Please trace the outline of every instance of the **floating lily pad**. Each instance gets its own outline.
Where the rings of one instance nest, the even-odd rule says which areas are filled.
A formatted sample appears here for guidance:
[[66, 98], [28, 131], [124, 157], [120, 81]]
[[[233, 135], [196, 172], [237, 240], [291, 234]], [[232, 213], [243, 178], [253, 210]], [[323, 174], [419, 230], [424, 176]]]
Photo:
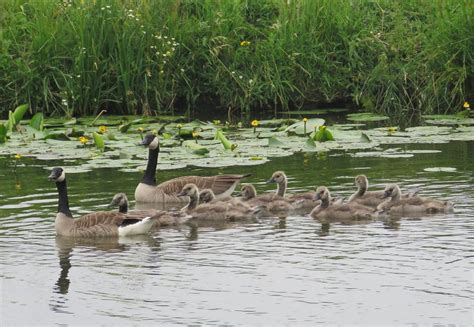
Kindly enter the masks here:
[[313, 119], [308, 119], [306, 122], [306, 130], [305, 127], [305, 122], [303, 121], [298, 122], [291, 125], [285, 130], [285, 132], [297, 134], [296, 135], [306, 135], [311, 133], [318, 127], [324, 125], [325, 121], [324, 119], [318, 118], [311, 118]]
[[359, 121], [366, 122], [381, 121], [387, 120], [390, 118], [387, 116], [379, 115], [371, 113], [354, 113], [356, 114], [351, 114], [347, 115], [347, 119], [351, 121]]
[[455, 172], [457, 169], [453, 167], [432, 167], [430, 168], [425, 168], [424, 171], [429, 172]]

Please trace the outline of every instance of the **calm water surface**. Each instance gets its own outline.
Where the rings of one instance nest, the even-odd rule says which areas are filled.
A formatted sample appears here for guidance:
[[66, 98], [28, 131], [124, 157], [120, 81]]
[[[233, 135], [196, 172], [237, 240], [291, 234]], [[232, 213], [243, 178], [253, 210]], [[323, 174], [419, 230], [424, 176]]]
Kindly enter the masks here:
[[[27, 165], [18, 167], [18, 180], [13, 177], [10, 160], [0, 159], [0, 258], [1, 292], [0, 321], [2, 325], [25, 324], [231, 324], [413, 324], [453, 324], [473, 326], [473, 292], [474, 142], [453, 142], [448, 144], [402, 146], [413, 150], [441, 150], [437, 153], [416, 154], [414, 158], [354, 158], [342, 152], [321, 156], [312, 154], [273, 159], [270, 163], [255, 167], [230, 167], [223, 169], [190, 169], [162, 172], [158, 179], [163, 180], [183, 174], [208, 174], [252, 171], [251, 181], [262, 191], [272, 189], [263, 183], [275, 169], [284, 169], [290, 177], [290, 191], [300, 191], [325, 184], [336, 194], [348, 195], [354, 190], [353, 177], [361, 173], [367, 174], [374, 190], [387, 182], [398, 181], [404, 189], [420, 188], [422, 193], [456, 202], [456, 213], [415, 218], [388, 219], [365, 224], [323, 226], [309, 217], [289, 217], [285, 220], [265, 219], [254, 223], [200, 228], [162, 229], [148, 236], [107, 241], [76, 242], [55, 237], [53, 224], [57, 202], [56, 186], [47, 180], [48, 168], [62, 163], [21, 159]], [[68, 175], [71, 208], [76, 216], [105, 207], [115, 192], [124, 191], [131, 197], [141, 173], [124, 173], [105, 168], [94, 172]], [[425, 172], [429, 167], [452, 167], [456, 171], [440, 172]]]

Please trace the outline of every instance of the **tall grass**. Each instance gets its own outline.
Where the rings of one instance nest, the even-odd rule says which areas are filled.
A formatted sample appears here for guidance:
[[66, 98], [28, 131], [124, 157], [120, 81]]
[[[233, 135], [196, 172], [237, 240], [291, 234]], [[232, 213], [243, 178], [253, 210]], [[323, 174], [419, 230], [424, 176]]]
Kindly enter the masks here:
[[474, 2], [470, 0], [347, 1], [343, 0], [154, 0], [36, 1], [4, 0], [0, 6], [0, 115], [20, 103], [29, 103], [32, 111], [71, 116], [91, 115], [105, 108], [111, 113], [146, 114], [202, 111], [211, 106], [227, 110], [238, 110], [247, 117], [268, 109], [275, 112], [299, 109], [305, 103], [331, 104], [338, 103], [399, 117], [412, 118], [422, 114], [457, 112], [474, 93], [474, 51], [473, 22]]

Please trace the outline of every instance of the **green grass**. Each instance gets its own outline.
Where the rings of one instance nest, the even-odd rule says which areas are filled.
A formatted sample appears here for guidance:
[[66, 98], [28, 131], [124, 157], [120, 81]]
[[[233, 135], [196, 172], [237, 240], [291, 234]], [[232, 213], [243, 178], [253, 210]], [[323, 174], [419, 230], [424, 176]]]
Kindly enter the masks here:
[[[474, 102], [474, 48], [473, 25], [474, 2], [470, 0], [421, 0], [389, 1], [303, 0], [297, 1], [275, 0], [142, 0], [76, 1], [70, 2], [5, 0], [0, 5], [0, 112], [2, 116], [21, 103], [29, 103], [32, 112], [42, 111], [50, 115], [80, 116], [97, 114], [102, 109], [118, 114], [146, 114], [184, 112], [201, 112], [210, 106], [239, 111], [248, 119], [266, 109], [276, 113], [300, 108], [305, 103], [329, 104], [336, 103], [405, 119], [416, 119], [422, 114], [452, 113], [461, 110], [464, 100]], [[249, 45], [241, 46], [241, 41], [249, 41]]]

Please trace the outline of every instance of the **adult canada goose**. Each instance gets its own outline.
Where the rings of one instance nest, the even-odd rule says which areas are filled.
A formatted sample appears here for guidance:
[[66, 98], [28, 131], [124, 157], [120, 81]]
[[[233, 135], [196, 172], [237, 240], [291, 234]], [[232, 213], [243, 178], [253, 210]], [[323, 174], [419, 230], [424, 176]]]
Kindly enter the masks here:
[[[212, 201], [208, 203], [199, 204], [199, 190], [195, 184], [190, 183], [185, 185], [179, 194], [179, 196], [186, 196], [190, 198], [189, 203], [186, 207], [182, 209], [184, 211], [194, 219], [200, 221], [235, 221], [246, 220], [254, 218], [258, 215], [261, 210], [260, 208], [253, 208], [247, 204], [240, 201]], [[212, 199], [212, 192], [210, 189], [209, 195]]]
[[55, 221], [55, 229], [57, 235], [77, 237], [110, 237], [136, 235], [148, 233], [155, 223], [154, 218], [150, 216], [136, 217], [129, 217], [123, 213], [115, 211], [108, 211], [96, 212], [88, 214], [76, 219], [73, 218], [69, 207], [65, 171], [61, 168], [53, 168], [48, 178], [56, 183], [59, 197], [58, 204], [58, 211]]
[[266, 209], [263, 214], [265, 216], [285, 216], [294, 209], [293, 205], [291, 203], [288, 199], [281, 196], [276, 193], [268, 193], [257, 195], [257, 192], [255, 188], [252, 184], [244, 184], [241, 188], [241, 196], [242, 200], [252, 206], [258, 206]]
[[193, 183], [200, 189], [208, 188], [212, 190], [218, 199], [222, 197], [230, 196], [241, 179], [250, 175], [220, 175], [204, 177], [200, 176], [186, 176], [178, 177], [156, 185], [156, 170], [159, 152], [160, 150], [158, 137], [148, 133], [144, 138], [141, 144], [149, 147], [148, 161], [145, 173], [143, 179], [138, 185], [135, 191], [135, 200], [138, 202], [152, 202], [157, 203], [168, 202], [187, 203], [187, 198], [176, 196], [187, 183]]
[[156, 221], [156, 225], [161, 227], [168, 226], [177, 226], [184, 223], [188, 217], [187, 215], [180, 211], [168, 211], [152, 209], [140, 210], [135, 210], [129, 211], [129, 202], [127, 196], [123, 193], [118, 193], [114, 195], [114, 196], [109, 206], [118, 206], [119, 211], [127, 215], [127, 217], [134, 217], [153, 216]]
[[315, 199], [321, 201], [321, 204], [311, 211], [310, 216], [323, 222], [351, 220], [364, 219], [373, 219], [377, 217], [377, 215], [372, 208], [355, 203], [331, 203], [331, 196], [329, 190], [324, 186], [317, 187]]
[[453, 202], [436, 200], [434, 199], [416, 196], [408, 197], [403, 198], [398, 184], [390, 184], [385, 187], [384, 194], [385, 201], [378, 205], [377, 209], [383, 212], [404, 214], [417, 213], [432, 213], [449, 212], [453, 210], [454, 206]]

